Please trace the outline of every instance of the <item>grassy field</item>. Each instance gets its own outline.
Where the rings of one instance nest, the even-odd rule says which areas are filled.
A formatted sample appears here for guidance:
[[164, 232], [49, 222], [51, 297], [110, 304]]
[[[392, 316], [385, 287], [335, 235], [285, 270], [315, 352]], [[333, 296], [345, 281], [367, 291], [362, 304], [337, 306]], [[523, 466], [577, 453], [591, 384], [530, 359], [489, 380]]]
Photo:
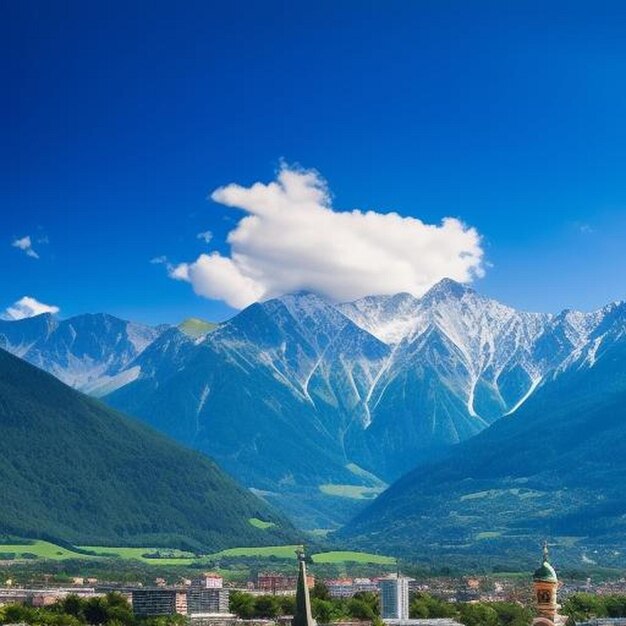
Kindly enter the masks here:
[[362, 500], [363, 499], [373, 499], [383, 491], [383, 487], [373, 486], [337, 484], [323, 484], [319, 486], [319, 490], [326, 495], [336, 496], [346, 498]]
[[394, 558], [386, 556], [360, 552], [350, 551], [330, 551], [332, 552], [320, 553], [312, 556], [314, 563], [337, 563], [354, 562], [368, 564], [393, 565], [396, 562]]
[[[111, 558], [119, 558], [129, 560], [138, 560], [149, 564], [162, 565], [191, 565], [198, 560], [192, 553], [183, 553], [180, 551], [160, 549], [162, 553], [167, 553], [167, 556], [156, 558], [148, 558], [143, 555], [157, 552], [159, 549], [152, 548], [118, 547], [86, 546], [80, 548]], [[170, 557], [170, 553], [175, 554]]]
[[212, 556], [219, 557], [255, 557], [266, 558], [273, 557], [283, 559], [295, 559], [295, 552], [298, 547], [297, 545], [289, 545], [285, 546], [251, 547], [232, 548], [221, 551]]
[[267, 522], [255, 517], [256, 518], [249, 518], [248, 521], [251, 525], [257, 528], [265, 530], [276, 526], [276, 524], [272, 522]]
[[[34, 541], [28, 544], [0, 544], [0, 552], [16, 559], [33, 558], [57, 560], [80, 559], [117, 558], [127, 560], [137, 560], [147, 564], [163, 566], [187, 566], [203, 561], [190, 553], [175, 550], [141, 547], [81, 546], [80, 549], [95, 553], [95, 555], [87, 555], [67, 549], [45, 541]], [[287, 546], [242, 547], [227, 549], [209, 556], [213, 559], [223, 557], [240, 557], [294, 559], [297, 545], [285, 545]], [[313, 561], [319, 564], [329, 564], [351, 562], [369, 564], [392, 565], [395, 559], [386, 556], [350, 551], [332, 551], [312, 555]], [[160, 553], [160, 557], [148, 557], [144, 555]]]
[[37, 558], [59, 560], [79, 558], [92, 559], [95, 557], [78, 553], [46, 541], [39, 540], [35, 540], [31, 543], [27, 544], [0, 544], [0, 553], [15, 555], [16, 559], [25, 558], [33, 558], [29, 555], [35, 555]]

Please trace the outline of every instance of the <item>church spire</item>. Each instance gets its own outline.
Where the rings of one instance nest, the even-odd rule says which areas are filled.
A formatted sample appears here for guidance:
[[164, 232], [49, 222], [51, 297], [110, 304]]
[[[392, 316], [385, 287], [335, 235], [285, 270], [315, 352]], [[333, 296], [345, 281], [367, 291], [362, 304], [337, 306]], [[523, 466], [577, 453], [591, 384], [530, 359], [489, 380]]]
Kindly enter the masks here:
[[560, 606], [557, 599], [557, 595], [559, 584], [558, 578], [555, 570], [549, 562], [549, 552], [547, 540], [543, 545], [542, 556], [542, 565], [533, 573], [533, 584], [535, 592], [537, 617], [533, 622], [533, 626], [559, 626], [565, 622], [565, 618], [558, 613]]
[[299, 565], [299, 569], [296, 594], [296, 607], [294, 616], [292, 622], [292, 626], [316, 626], [316, 622], [312, 617], [310, 597], [307, 583], [306, 564], [306, 556], [303, 545], [296, 550]]

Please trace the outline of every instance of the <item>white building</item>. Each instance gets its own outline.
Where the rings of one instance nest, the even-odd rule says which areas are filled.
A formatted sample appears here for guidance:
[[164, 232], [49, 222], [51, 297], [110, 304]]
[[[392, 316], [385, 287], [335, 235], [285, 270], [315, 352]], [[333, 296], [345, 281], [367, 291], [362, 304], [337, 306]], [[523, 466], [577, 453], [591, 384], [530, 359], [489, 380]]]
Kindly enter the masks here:
[[209, 572], [203, 574], [200, 578], [195, 580], [192, 584], [195, 586], [199, 586], [203, 588], [208, 589], [223, 588], [223, 577], [217, 574]]
[[379, 579], [378, 583], [380, 594], [381, 614], [382, 620], [395, 620], [404, 621], [409, 619], [409, 578], [396, 574], [387, 577]]

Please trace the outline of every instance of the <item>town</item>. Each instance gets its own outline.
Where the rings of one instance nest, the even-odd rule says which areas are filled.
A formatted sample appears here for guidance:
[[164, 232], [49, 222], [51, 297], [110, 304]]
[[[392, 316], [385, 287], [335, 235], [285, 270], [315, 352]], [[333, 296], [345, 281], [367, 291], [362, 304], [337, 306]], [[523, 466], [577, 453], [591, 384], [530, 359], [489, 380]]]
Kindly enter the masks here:
[[[594, 582], [590, 579], [561, 581], [550, 563], [546, 545], [540, 567], [526, 577], [478, 576], [414, 578], [397, 571], [369, 577], [317, 578], [307, 571], [307, 558], [302, 548], [297, 551], [298, 569], [290, 573], [260, 571], [255, 578], [244, 583], [226, 580], [219, 572], [205, 572], [193, 578], [180, 578], [174, 582], [158, 575], [150, 584], [100, 580], [92, 577], [73, 577], [69, 584], [59, 584], [51, 575], [25, 586], [8, 579], [0, 589], [0, 624], [32, 623], [33, 612], [39, 612], [37, 623], [47, 623], [46, 614], [74, 610], [83, 603], [82, 615], [86, 624], [105, 623], [109, 604], [125, 606], [134, 623], [185, 624], [192, 626], [278, 625], [309, 626], [333, 623], [337, 626], [451, 626], [455, 625], [486, 626], [505, 624], [516, 626], [626, 626], [626, 578]], [[101, 615], [101, 621], [93, 621], [89, 608], [97, 607]]]

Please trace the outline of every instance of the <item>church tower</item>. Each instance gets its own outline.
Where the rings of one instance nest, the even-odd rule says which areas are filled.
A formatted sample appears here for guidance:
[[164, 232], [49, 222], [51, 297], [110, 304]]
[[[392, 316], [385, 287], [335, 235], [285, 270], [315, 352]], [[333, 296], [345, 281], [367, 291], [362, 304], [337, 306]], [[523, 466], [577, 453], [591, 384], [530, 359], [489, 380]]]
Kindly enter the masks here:
[[559, 584], [556, 572], [550, 564], [548, 559], [549, 555], [547, 541], [543, 549], [543, 558], [542, 565], [534, 572], [533, 579], [533, 584], [535, 595], [537, 617], [533, 621], [533, 626], [559, 626], [565, 623], [565, 618], [559, 615], [558, 611], [560, 607], [557, 600], [557, 595]]

